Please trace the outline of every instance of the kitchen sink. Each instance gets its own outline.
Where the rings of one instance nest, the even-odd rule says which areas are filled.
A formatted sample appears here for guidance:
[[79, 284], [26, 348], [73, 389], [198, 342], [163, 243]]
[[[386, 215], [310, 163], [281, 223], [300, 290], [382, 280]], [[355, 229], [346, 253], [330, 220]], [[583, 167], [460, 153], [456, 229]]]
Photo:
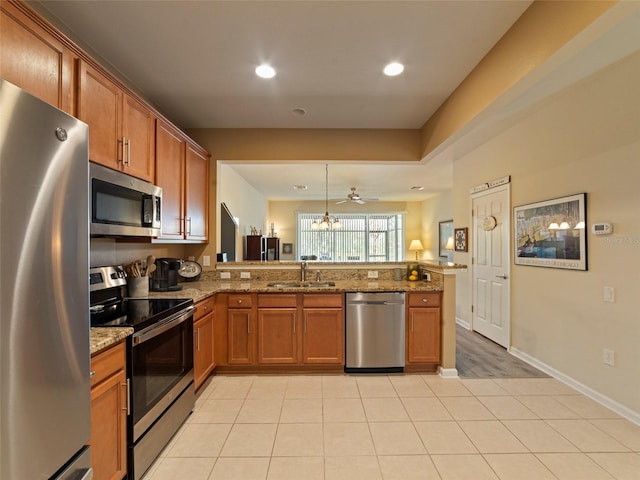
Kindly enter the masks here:
[[268, 287], [283, 288], [296, 288], [319, 287], [330, 287], [335, 286], [335, 282], [277, 282], [273, 283], [268, 283], [267, 285]]

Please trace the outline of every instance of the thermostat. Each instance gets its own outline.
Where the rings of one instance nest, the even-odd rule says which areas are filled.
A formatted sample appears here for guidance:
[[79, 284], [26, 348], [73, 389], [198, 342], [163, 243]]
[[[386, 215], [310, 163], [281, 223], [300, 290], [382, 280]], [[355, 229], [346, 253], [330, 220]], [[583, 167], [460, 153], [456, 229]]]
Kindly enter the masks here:
[[613, 233], [613, 226], [609, 223], [594, 223], [592, 226], [592, 233], [596, 235], [608, 235]]

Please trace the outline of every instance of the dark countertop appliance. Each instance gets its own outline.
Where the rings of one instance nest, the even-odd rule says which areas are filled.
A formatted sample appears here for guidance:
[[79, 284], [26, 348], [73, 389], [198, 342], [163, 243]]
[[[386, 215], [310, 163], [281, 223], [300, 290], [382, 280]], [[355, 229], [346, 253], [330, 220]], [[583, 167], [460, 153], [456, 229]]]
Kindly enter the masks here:
[[169, 291], [177, 291], [182, 289], [182, 286], [178, 285], [178, 272], [182, 265], [182, 260], [175, 258], [158, 258], [155, 262], [156, 268], [151, 277], [151, 290], [164, 292]]
[[127, 340], [127, 374], [129, 385], [129, 409], [127, 421], [128, 465], [128, 480], [138, 480], [142, 477], [194, 408], [195, 396], [193, 377], [193, 316], [194, 308], [192, 299], [129, 299], [124, 296], [126, 291], [126, 278], [122, 267], [112, 267], [90, 268], [90, 305], [92, 327], [132, 327], [135, 331]]

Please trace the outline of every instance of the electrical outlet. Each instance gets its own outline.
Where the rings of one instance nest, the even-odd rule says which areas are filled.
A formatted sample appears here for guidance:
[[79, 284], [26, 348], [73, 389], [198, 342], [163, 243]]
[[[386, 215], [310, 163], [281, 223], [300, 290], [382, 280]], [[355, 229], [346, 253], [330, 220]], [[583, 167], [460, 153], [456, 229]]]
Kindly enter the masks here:
[[220, 272], [220, 279], [230, 279], [231, 277], [231, 273], [229, 272]]
[[611, 350], [605, 348], [604, 350], [603, 348], [603, 363], [610, 366], [615, 366], [615, 352]]
[[431, 281], [431, 275], [432, 274], [424, 272], [426, 273], [423, 273], [423, 280], [429, 282]]
[[368, 271], [368, 278], [371, 279], [377, 279], [378, 277], [378, 271]]
[[240, 278], [243, 279], [250, 279], [251, 277], [251, 276], [250, 272], [241, 272], [240, 274]]
[[208, 255], [204, 255], [203, 258], [203, 266], [210, 266], [211, 264], [210, 256]]
[[612, 304], [615, 300], [615, 292], [614, 287], [609, 286], [605, 286], [603, 290], [603, 297], [605, 302], [612, 302]]

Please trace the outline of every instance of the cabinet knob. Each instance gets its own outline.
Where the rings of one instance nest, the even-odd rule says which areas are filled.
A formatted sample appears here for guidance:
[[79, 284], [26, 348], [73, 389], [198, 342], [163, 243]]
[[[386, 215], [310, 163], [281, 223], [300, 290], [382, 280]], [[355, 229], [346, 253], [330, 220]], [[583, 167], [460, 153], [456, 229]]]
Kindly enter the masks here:
[[239, 299], [238, 301], [237, 299], [237, 303], [240, 304], [242, 303], [242, 300]]
[[207, 311], [208, 307], [206, 306], [204, 306], [203, 309], [205, 311]]
[[424, 303], [428, 303], [428, 299], [426, 298], [422, 298], [422, 302]]

